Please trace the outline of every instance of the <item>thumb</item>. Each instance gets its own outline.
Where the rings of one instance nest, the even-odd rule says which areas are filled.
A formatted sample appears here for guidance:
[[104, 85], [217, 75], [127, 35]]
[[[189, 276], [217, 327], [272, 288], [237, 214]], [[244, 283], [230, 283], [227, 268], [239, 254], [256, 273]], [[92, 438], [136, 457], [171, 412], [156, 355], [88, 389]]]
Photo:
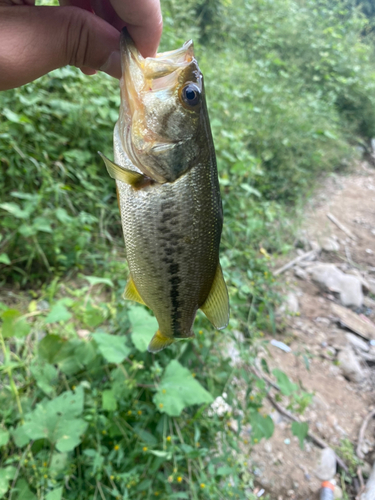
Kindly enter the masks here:
[[117, 78], [121, 77], [119, 46], [119, 32], [113, 27], [100, 18], [89, 12], [75, 7], [45, 7], [13, 6], [0, 8], [0, 90], [4, 90], [25, 84], [47, 73], [52, 70], [69, 64], [79, 67], [97, 69], [104, 71]]

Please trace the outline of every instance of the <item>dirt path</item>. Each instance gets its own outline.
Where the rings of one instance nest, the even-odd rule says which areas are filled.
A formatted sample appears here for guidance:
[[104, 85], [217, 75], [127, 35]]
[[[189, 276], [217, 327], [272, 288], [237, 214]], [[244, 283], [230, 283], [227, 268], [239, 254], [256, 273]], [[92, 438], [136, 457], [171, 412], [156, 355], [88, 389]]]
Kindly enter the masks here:
[[[304, 390], [313, 394], [312, 402], [300, 418], [308, 423], [310, 430], [321, 437], [334, 449], [349, 450], [345, 460], [349, 464], [354, 457], [350, 450], [349, 442], [356, 448], [359, 430], [364, 418], [375, 405], [375, 348], [368, 342], [360, 345], [361, 339], [358, 335], [347, 336], [349, 332], [338, 324], [337, 311], [333, 309], [335, 303], [340, 304], [342, 296], [335, 292], [335, 286], [318, 285], [313, 269], [317, 262], [335, 264], [335, 268], [347, 275], [356, 274], [358, 279], [366, 279], [362, 286], [364, 293], [362, 305], [347, 306], [356, 314], [363, 314], [363, 318], [375, 322], [375, 257], [375, 170], [366, 164], [360, 164], [350, 175], [329, 177], [307, 208], [299, 243], [300, 248], [286, 260], [312, 249], [316, 250], [315, 261], [304, 261], [282, 274], [286, 291], [289, 295], [285, 308], [295, 314], [283, 313], [277, 323], [281, 330], [275, 338], [289, 346], [292, 350], [288, 353], [270, 344], [268, 353], [263, 354], [271, 370], [277, 368], [283, 370], [294, 383], [298, 383]], [[305, 441], [304, 450], [300, 449], [297, 438], [293, 436], [290, 428], [291, 422], [269, 405], [269, 409], [275, 424], [275, 433], [269, 441], [262, 441], [252, 453], [251, 465], [259, 487], [273, 499], [317, 499], [321, 481], [315, 475], [321, 450], [310, 441]], [[366, 474], [375, 459], [374, 421], [367, 429], [362, 450], [366, 460], [361, 470]], [[340, 476], [334, 477], [340, 486], [335, 493], [336, 498], [355, 498], [353, 486], [340, 484]], [[353, 234], [355, 241], [327, 218], [327, 213], [331, 213]], [[355, 294], [354, 301], [362, 299], [356, 291], [354, 280], [347, 292]], [[346, 354], [355, 365], [357, 372], [344, 365]]]

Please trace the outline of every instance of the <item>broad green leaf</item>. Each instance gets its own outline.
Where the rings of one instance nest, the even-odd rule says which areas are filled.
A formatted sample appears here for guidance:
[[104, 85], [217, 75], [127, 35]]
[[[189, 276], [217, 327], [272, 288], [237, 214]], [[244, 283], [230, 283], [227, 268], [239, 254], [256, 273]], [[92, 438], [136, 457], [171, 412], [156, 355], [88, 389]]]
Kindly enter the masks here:
[[146, 352], [149, 344], [153, 336], [156, 332], [158, 328], [158, 324], [156, 318], [151, 316], [147, 311], [147, 310], [140, 306], [132, 306], [129, 310], [129, 319], [132, 325], [132, 329], [131, 338], [133, 343], [138, 350], [142, 352]]
[[170, 460], [172, 456], [172, 453], [167, 451], [155, 450], [149, 450], [149, 452], [155, 456], [162, 458], [165, 458], [166, 460]]
[[32, 374], [36, 381], [38, 386], [45, 394], [50, 395], [54, 392], [53, 384], [58, 379], [58, 373], [56, 369], [53, 365], [45, 363], [45, 364], [38, 363], [34, 363], [30, 368]]
[[51, 491], [46, 495], [45, 500], [61, 500], [63, 491], [63, 487], [60, 487], [56, 489], [52, 491]]
[[140, 427], [137, 426], [133, 429], [138, 437], [147, 444], [151, 446], [155, 446], [158, 442], [154, 435], [144, 429]]
[[67, 342], [67, 341], [63, 339], [57, 335], [50, 334], [45, 336], [38, 344], [38, 354], [40, 358], [46, 361], [51, 364], [55, 363], [55, 361], [60, 352]]
[[102, 393], [102, 407], [104, 410], [111, 411], [115, 411], [117, 408], [117, 403], [114, 392], [113, 390], [104, 390]]
[[29, 443], [30, 439], [26, 433], [23, 427], [24, 426], [20, 426], [11, 432], [12, 436], [14, 442], [18, 448], [22, 448], [23, 447], [27, 444]]
[[1, 429], [0, 430], [0, 448], [8, 443], [9, 439], [9, 432], [5, 430]]
[[94, 333], [93, 338], [98, 346], [100, 352], [106, 360], [110, 363], [122, 363], [126, 357], [130, 354], [131, 350], [125, 345], [126, 341], [126, 337], [122, 336], [116, 336], [104, 333]]
[[106, 318], [106, 311], [100, 307], [95, 305], [93, 305], [89, 302], [86, 307], [85, 312], [84, 310], [83, 320], [86, 325], [91, 328], [94, 328], [98, 326], [104, 322]]
[[57, 473], [64, 471], [68, 459], [68, 455], [67, 453], [63, 453], [55, 452], [52, 456], [51, 462], [49, 467], [50, 471]]
[[184, 408], [197, 404], [211, 403], [213, 400], [212, 395], [197, 382], [188, 369], [183, 367], [177, 360], [172, 360], [166, 368], [161, 380], [158, 390], [153, 399], [159, 411], [164, 412], [171, 416], [179, 416]]
[[0, 256], [0, 263], [4, 264], [9, 265], [11, 262], [8, 255], [5, 253], [1, 253]]
[[80, 437], [85, 431], [87, 427], [87, 423], [82, 419], [76, 418], [82, 414], [84, 397], [83, 389], [80, 385], [74, 393], [71, 391], [67, 391], [51, 401], [44, 401], [37, 405], [36, 409], [25, 416], [24, 432], [33, 440], [45, 438], [55, 445], [57, 450], [61, 452], [65, 452], [72, 451], [81, 441]]
[[2, 329], [2, 333], [4, 338], [15, 337], [23, 337], [29, 334], [31, 328], [25, 319], [18, 310], [14, 309], [9, 309], [0, 314], [3, 321]]
[[17, 481], [17, 482], [14, 489], [15, 490], [15, 494], [14, 496], [15, 500], [38, 500], [36, 496], [32, 493], [26, 480], [22, 478]]
[[67, 309], [63, 302], [60, 300], [56, 302], [45, 319], [44, 322], [47, 324], [56, 322], [67, 321], [72, 317], [72, 315]]
[[29, 211], [25, 210], [24, 210], [17, 204], [13, 202], [6, 202], [8, 203], [4, 203], [0, 204], [0, 208], [7, 211], [8, 212], [15, 217], [21, 219], [25, 219], [29, 217], [30, 213]]
[[9, 481], [5, 476], [5, 474], [3, 474], [3, 469], [0, 469], [0, 499], [4, 498], [5, 494], [7, 493], [9, 485]]
[[113, 287], [114, 286], [112, 281], [110, 279], [97, 277], [93, 276], [83, 276], [89, 283], [92, 286], [94, 286], [98, 284], [105, 284], [111, 287]]
[[252, 412], [250, 416], [250, 421], [252, 428], [252, 438], [255, 442], [259, 441], [263, 438], [269, 439], [273, 435], [274, 429], [274, 424], [272, 418], [268, 415], [263, 415], [256, 411]]
[[309, 429], [308, 423], [304, 422], [298, 423], [300, 422], [292, 422], [291, 429], [294, 436], [298, 437], [300, 445], [300, 448], [303, 449], [304, 445], [304, 441], [308, 433], [308, 429]]
[[297, 385], [291, 382], [287, 375], [282, 371], [278, 369], [274, 369], [272, 372], [275, 377], [276, 377], [280, 390], [284, 395], [288, 396], [290, 395], [298, 389]]

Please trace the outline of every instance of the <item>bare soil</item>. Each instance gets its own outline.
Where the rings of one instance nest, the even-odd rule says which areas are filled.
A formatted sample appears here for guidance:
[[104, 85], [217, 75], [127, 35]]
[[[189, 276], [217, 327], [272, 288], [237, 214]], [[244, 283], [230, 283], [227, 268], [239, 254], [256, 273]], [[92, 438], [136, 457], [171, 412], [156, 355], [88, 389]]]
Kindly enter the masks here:
[[[283, 370], [293, 382], [314, 394], [312, 402], [299, 419], [309, 423], [309, 429], [322, 438], [350, 464], [353, 454], [345, 455], [344, 438], [354, 445], [355, 452], [360, 427], [365, 417], [375, 405], [375, 368], [361, 359], [361, 365], [367, 374], [361, 384], [345, 379], [336, 356], [348, 343], [346, 330], [339, 326], [332, 310], [332, 303], [337, 301], [337, 297], [320, 289], [309, 279], [300, 279], [295, 276], [293, 268], [281, 275], [285, 285], [285, 293], [292, 291], [299, 302], [299, 312], [294, 315], [284, 313], [278, 320], [280, 331], [275, 338], [289, 345], [292, 351], [288, 353], [270, 344], [268, 351], [263, 354], [271, 370], [275, 368]], [[334, 263], [346, 272], [360, 272], [362, 276], [375, 283], [375, 170], [366, 163], [357, 165], [350, 174], [330, 176], [322, 182], [321, 189], [308, 204], [302, 225], [300, 241], [305, 242], [305, 249], [297, 249], [275, 267], [280, 266], [309, 248], [309, 242], [314, 241], [323, 246], [326, 236], [335, 239], [341, 247], [337, 252], [320, 252], [318, 261]], [[297, 439], [291, 432], [291, 421], [272, 407], [268, 401], [268, 409], [276, 425], [273, 437], [256, 445], [251, 455], [251, 467], [256, 476], [258, 493], [264, 489], [271, 499], [318, 499], [321, 481], [315, 475], [321, 451], [312, 441], [306, 440], [302, 451]], [[374, 420], [366, 430], [363, 449], [365, 457], [361, 470], [365, 480], [375, 458]], [[355, 498], [360, 485], [356, 478], [351, 484], [342, 483], [342, 477], [338, 473], [335, 478], [340, 488], [336, 490], [335, 498]], [[375, 308], [371, 301], [375, 297], [368, 292], [366, 305], [355, 312], [365, 314], [370, 320], [375, 321]], [[329, 211], [356, 236], [357, 240], [353, 240], [326, 217]], [[287, 404], [284, 398], [280, 404]]]

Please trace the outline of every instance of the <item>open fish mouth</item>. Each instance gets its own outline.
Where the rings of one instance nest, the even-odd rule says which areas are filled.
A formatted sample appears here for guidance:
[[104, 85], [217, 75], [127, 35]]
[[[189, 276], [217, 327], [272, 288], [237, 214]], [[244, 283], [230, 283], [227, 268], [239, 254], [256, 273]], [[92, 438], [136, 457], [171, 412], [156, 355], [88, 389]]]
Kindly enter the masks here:
[[121, 96], [119, 131], [124, 150], [134, 165], [146, 175], [161, 183], [173, 181], [189, 167], [181, 152], [192, 136], [193, 124], [193, 115], [187, 116], [190, 103], [186, 103], [185, 86], [191, 84], [190, 97], [196, 95], [198, 101], [202, 86], [202, 76], [194, 56], [193, 41], [188, 41], [179, 49], [158, 54], [152, 58], [144, 58], [136, 48], [125, 27], [121, 33], [120, 45], [122, 72], [122, 77], [120, 82]]

